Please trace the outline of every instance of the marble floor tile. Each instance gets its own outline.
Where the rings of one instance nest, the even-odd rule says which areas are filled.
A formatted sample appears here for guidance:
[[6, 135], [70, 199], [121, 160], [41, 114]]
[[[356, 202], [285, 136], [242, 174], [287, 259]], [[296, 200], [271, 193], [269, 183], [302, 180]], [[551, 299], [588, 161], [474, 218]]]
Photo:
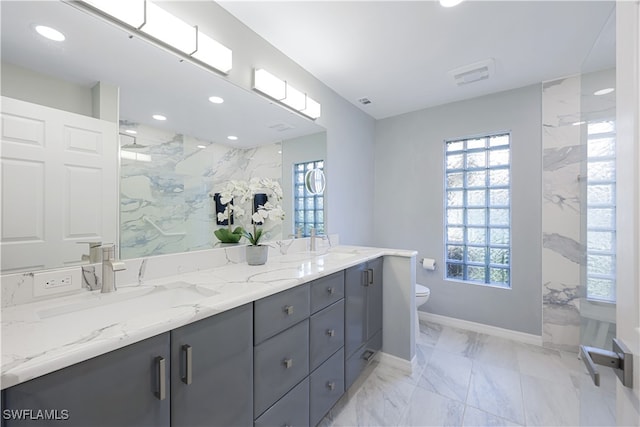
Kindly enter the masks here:
[[444, 351], [461, 355], [466, 357], [473, 358], [482, 344], [481, 339], [482, 334], [471, 331], [448, 327], [443, 327], [441, 334], [435, 346], [436, 350]]
[[413, 391], [416, 387], [408, 382], [404, 381], [393, 375], [389, 375], [388, 371], [378, 374], [381, 369], [380, 364], [356, 392], [334, 417], [332, 425], [349, 427], [358, 426], [397, 426], [408, 407]]
[[524, 424], [524, 413], [520, 375], [517, 371], [502, 368], [474, 361], [468, 396], [466, 401], [467, 405], [479, 408], [489, 413], [519, 424]]
[[415, 344], [418, 344], [434, 347], [436, 344], [440, 336], [444, 326], [431, 322], [421, 321], [419, 322], [420, 328], [420, 332], [418, 337]]
[[579, 416], [580, 426], [616, 426], [616, 393], [607, 392], [594, 386], [592, 387], [585, 387], [580, 390], [580, 418]]
[[462, 427], [503, 427], [520, 426], [523, 424], [517, 424], [476, 408], [467, 405], [465, 409]]
[[472, 366], [472, 360], [462, 356], [442, 351], [434, 350], [430, 359], [424, 370], [418, 383], [418, 387], [431, 391], [461, 402], [465, 402], [468, 390]]
[[462, 424], [464, 409], [464, 404], [429, 391], [417, 387], [413, 394], [405, 415], [399, 425], [404, 426], [461, 426]]
[[477, 335], [478, 344], [472, 358], [483, 363], [497, 366], [503, 368], [517, 371], [519, 367], [516, 350], [517, 344], [510, 340], [498, 337], [481, 334]]
[[521, 379], [525, 412], [526, 426], [575, 426], [579, 425], [580, 415], [580, 407], [578, 391], [575, 387], [560, 383], [525, 375], [521, 375]]
[[523, 344], [521, 343], [516, 346], [516, 351], [519, 370], [522, 374], [562, 384], [568, 386], [573, 386], [571, 372], [567, 367], [567, 361], [562, 359], [560, 350], [551, 349], [529, 344]]

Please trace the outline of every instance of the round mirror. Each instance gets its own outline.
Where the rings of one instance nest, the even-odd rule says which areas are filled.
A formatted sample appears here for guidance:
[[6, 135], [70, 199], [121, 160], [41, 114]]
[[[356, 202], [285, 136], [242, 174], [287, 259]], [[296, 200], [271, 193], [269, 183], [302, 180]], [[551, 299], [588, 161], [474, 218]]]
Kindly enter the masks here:
[[322, 194], [324, 192], [326, 181], [324, 173], [322, 169], [316, 169], [312, 169], [306, 172], [305, 177], [305, 185], [308, 192], [314, 195]]

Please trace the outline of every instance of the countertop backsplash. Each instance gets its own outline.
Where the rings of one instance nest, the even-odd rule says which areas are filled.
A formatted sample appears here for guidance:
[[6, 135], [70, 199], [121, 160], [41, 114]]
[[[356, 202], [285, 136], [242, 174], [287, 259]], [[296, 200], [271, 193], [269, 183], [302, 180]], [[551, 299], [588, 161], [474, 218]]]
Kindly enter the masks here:
[[[231, 245], [212, 249], [124, 260], [127, 269], [116, 273], [116, 286], [134, 286], [144, 284], [145, 281], [207, 269], [220, 267], [231, 264], [237, 264], [245, 262], [245, 245]], [[0, 276], [1, 297], [1, 307], [7, 307], [81, 293], [100, 286], [102, 273], [101, 264], [97, 263], [48, 271], [54, 272], [73, 271], [81, 270], [82, 287], [72, 291], [48, 296], [34, 297], [35, 274], [47, 271], [26, 272], [9, 274]], [[287, 248], [285, 253], [294, 253], [309, 250], [309, 238], [301, 238], [292, 240], [282, 240], [283, 248]], [[330, 246], [339, 246], [339, 235], [330, 235], [330, 243], [318, 237], [317, 246], [318, 251], [328, 250]], [[275, 241], [269, 243], [269, 257], [281, 256], [280, 247]]]

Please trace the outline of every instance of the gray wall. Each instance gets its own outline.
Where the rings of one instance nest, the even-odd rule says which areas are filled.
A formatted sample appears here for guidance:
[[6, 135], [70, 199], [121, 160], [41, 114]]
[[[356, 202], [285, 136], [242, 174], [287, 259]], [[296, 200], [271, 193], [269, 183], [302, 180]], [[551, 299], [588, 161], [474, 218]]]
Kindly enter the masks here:
[[[417, 282], [431, 288], [431, 297], [422, 309], [428, 312], [537, 335], [541, 334], [541, 91], [540, 84], [414, 112], [378, 121], [376, 125], [375, 143], [374, 244], [378, 246], [414, 249], [418, 251], [418, 260], [424, 257], [436, 258], [437, 270], [430, 273], [417, 266]], [[506, 289], [444, 280], [443, 193], [444, 140], [448, 139], [495, 132], [512, 131], [512, 289]]]

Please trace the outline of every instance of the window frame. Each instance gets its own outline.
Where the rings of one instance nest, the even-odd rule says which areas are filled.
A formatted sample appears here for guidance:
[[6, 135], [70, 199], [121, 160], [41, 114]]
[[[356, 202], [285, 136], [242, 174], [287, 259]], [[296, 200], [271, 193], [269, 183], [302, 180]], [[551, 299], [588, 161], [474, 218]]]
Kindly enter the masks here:
[[[443, 233], [444, 265], [443, 280], [508, 289], [512, 289], [512, 176], [511, 170], [512, 162], [512, 135], [510, 131], [500, 131], [491, 133], [444, 140], [444, 168]], [[507, 163], [490, 166], [490, 153], [507, 149]], [[508, 184], [496, 185], [491, 183], [491, 171], [507, 170]], [[507, 264], [500, 264], [492, 261], [492, 249], [506, 250]], [[491, 198], [493, 190], [506, 191], [507, 204], [494, 204]], [[507, 243], [491, 243], [492, 233], [496, 230], [506, 230]], [[481, 230], [484, 235], [484, 243], [474, 243], [469, 240], [469, 230]], [[468, 153], [473, 154], [483, 153], [484, 163], [477, 166], [469, 166]], [[484, 269], [484, 276], [482, 280], [470, 279], [469, 268], [478, 267]], [[470, 204], [469, 191], [485, 192], [479, 204]], [[501, 212], [506, 209], [507, 213], [503, 223], [492, 224], [491, 214]], [[459, 205], [450, 206], [449, 201], [449, 193], [461, 192], [461, 200]], [[449, 241], [450, 228], [461, 229], [462, 236], [460, 241]], [[506, 269], [506, 276], [502, 277], [503, 281], [491, 281], [492, 271]], [[462, 158], [460, 167], [450, 167], [448, 158], [460, 154]], [[463, 219], [459, 222], [450, 222], [450, 213], [454, 210], [459, 210]], [[455, 247], [463, 249], [459, 259], [449, 258], [450, 249]], [[477, 249], [483, 261], [470, 261], [469, 250]], [[462, 179], [460, 186], [450, 185], [450, 176], [460, 174]], [[480, 171], [481, 183], [469, 183], [469, 175]], [[491, 145], [491, 138], [507, 137], [507, 144]], [[480, 212], [482, 216], [477, 217], [478, 223], [470, 222], [469, 211]], [[462, 269], [461, 277], [448, 275], [451, 267]], [[462, 148], [449, 150], [450, 144], [460, 143]], [[476, 143], [481, 140], [485, 141], [482, 146], [469, 146], [469, 142]]]

